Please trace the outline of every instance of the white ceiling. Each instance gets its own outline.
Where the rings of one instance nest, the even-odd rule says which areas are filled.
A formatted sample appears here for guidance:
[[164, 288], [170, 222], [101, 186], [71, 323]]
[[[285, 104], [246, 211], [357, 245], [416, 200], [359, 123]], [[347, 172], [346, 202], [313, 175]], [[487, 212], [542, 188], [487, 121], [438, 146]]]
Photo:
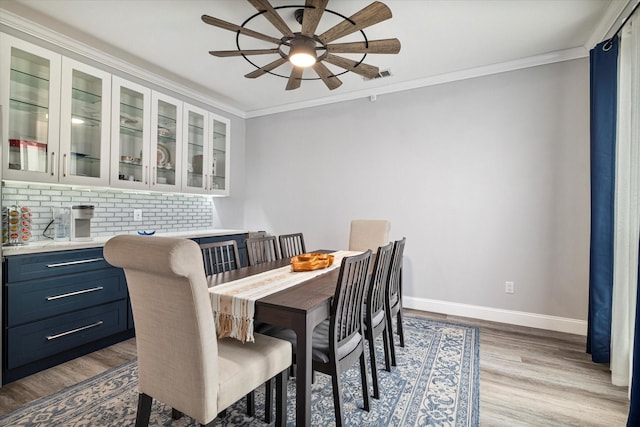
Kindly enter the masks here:
[[[368, 40], [398, 37], [403, 47], [398, 55], [367, 55], [365, 62], [391, 71], [392, 77], [367, 81], [352, 72], [339, 76], [344, 85], [330, 92], [321, 80], [303, 81], [299, 90], [285, 91], [286, 79], [269, 75], [250, 80], [242, 76], [256, 69], [241, 57], [219, 58], [209, 55], [208, 50], [235, 50], [235, 32], [217, 28], [201, 22], [200, 15], [207, 14], [239, 25], [258, 11], [245, 1], [233, 0], [0, 0], [0, 6], [10, 12], [145, 68], [197, 91], [249, 116], [258, 115], [260, 111], [270, 111], [390, 92], [474, 74], [478, 75], [496, 68], [496, 64], [535, 63], [535, 59], [583, 57], [617, 25], [616, 19], [630, 0], [385, 0], [394, 15], [391, 19], [365, 29]], [[372, 2], [367, 0], [331, 0], [327, 8], [348, 17]], [[280, 34], [261, 16], [257, 16], [248, 27], [281, 38]], [[241, 48], [274, 47], [244, 36], [241, 40]], [[299, 27], [293, 17], [293, 8], [280, 9], [282, 16], [296, 32]], [[318, 30], [326, 29], [335, 24], [334, 15], [324, 14]], [[273, 6], [302, 5], [304, 0], [271, 0]], [[273, 55], [252, 57], [257, 64], [264, 65], [276, 59]], [[275, 71], [288, 76], [290, 69], [286, 63]], [[352, 41], [345, 37], [338, 42]]]

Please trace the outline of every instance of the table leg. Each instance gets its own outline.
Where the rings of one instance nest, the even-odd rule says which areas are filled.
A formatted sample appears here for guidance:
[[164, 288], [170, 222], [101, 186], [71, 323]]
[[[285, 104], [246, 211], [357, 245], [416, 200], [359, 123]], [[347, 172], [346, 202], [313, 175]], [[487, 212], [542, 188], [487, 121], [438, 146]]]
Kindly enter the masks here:
[[294, 328], [297, 336], [296, 373], [296, 426], [311, 426], [311, 395], [312, 373], [312, 337], [314, 324], [308, 318], [304, 318], [304, 321], [298, 322]]

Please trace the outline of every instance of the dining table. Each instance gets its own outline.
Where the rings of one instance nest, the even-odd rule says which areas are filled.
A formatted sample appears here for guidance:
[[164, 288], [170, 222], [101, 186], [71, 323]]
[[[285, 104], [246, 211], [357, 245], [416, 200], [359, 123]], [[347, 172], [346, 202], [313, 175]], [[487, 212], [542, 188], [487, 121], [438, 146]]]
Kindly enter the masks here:
[[[297, 343], [296, 350], [296, 426], [311, 426], [312, 345], [313, 329], [330, 315], [330, 304], [336, 289], [340, 268], [328, 269], [325, 273], [312, 277], [286, 289], [261, 297], [255, 301], [254, 322], [262, 322], [281, 327], [292, 329], [296, 334]], [[214, 287], [247, 278], [251, 276], [288, 266], [291, 260], [287, 258], [212, 275], [207, 277], [210, 293], [215, 292]], [[329, 253], [333, 251], [315, 251]]]

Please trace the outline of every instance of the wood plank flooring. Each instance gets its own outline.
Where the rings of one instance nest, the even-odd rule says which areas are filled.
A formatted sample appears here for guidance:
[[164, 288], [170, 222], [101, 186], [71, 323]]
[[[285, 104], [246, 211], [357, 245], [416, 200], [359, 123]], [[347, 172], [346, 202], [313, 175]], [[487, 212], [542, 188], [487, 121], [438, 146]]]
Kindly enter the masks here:
[[[480, 330], [480, 425], [485, 426], [515, 427], [520, 426], [551, 426], [610, 427], [625, 426], [629, 407], [626, 387], [618, 387], [611, 385], [608, 365], [591, 363], [590, 355], [584, 353], [586, 338], [581, 336], [411, 310], [404, 310], [409, 315], [430, 318], [478, 326]], [[4, 414], [33, 400], [50, 394], [135, 358], [135, 339], [131, 339], [12, 383], [0, 388], [0, 414]]]

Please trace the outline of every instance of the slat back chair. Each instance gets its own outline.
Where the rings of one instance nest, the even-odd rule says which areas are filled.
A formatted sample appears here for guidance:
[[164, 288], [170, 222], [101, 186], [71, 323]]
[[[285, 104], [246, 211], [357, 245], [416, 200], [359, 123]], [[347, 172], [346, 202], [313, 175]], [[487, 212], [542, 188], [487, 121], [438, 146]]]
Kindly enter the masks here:
[[303, 235], [302, 233], [293, 233], [295, 234], [279, 235], [280, 250], [282, 258], [290, 258], [307, 252], [306, 251]]
[[371, 255], [371, 250], [367, 251], [359, 255], [343, 258], [335, 293], [331, 306], [328, 331], [328, 336], [323, 337], [322, 328], [316, 328], [318, 336], [314, 336], [314, 347], [322, 347], [322, 343], [328, 343], [327, 354], [319, 358], [314, 356], [313, 369], [332, 376], [336, 426], [342, 426], [344, 422], [341, 386], [341, 373], [348, 369], [359, 359], [360, 365], [364, 410], [369, 411], [369, 395], [367, 379], [362, 318], [362, 312], [367, 284], [367, 277]]
[[406, 237], [394, 242], [392, 261], [388, 276], [385, 302], [385, 306], [387, 321], [388, 335], [391, 341], [390, 349], [392, 365], [397, 366], [392, 320], [396, 315], [397, 333], [399, 335], [401, 348], [405, 346], [404, 342], [402, 304], [402, 272], [403, 254], [406, 241]]
[[246, 239], [246, 244], [248, 255], [248, 262], [250, 266], [252, 266], [267, 262], [273, 261], [281, 259], [275, 235], [263, 237], [251, 238]]
[[390, 362], [390, 340], [388, 336], [388, 330], [386, 327], [385, 302], [387, 281], [392, 258], [394, 243], [391, 242], [386, 245], [378, 248], [367, 292], [366, 303], [364, 306], [365, 313], [364, 318], [365, 334], [369, 344], [370, 362], [373, 380], [374, 398], [378, 399], [380, 395], [379, 388], [375, 352], [375, 344], [376, 338], [382, 335], [383, 337], [385, 364], [385, 369], [389, 372], [391, 371]]
[[[358, 255], [343, 258], [335, 291], [330, 308], [330, 317], [314, 328], [312, 342], [312, 362], [313, 370], [332, 376], [333, 394], [336, 426], [341, 427], [344, 423], [341, 383], [341, 373], [350, 368], [359, 359], [360, 367], [363, 401], [364, 410], [369, 411], [369, 398], [364, 347], [363, 316], [363, 308], [367, 284], [367, 276], [372, 252], [368, 250]], [[297, 340], [296, 333], [290, 329], [279, 329], [272, 332], [272, 336], [288, 340], [293, 344], [294, 358], [297, 351]]]
[[200, 246], [204, 263], [205, 273], [206, 275], [210, 275], [224, 272], [234, 270], [241, 267], [239, 253], [237, 243], [235, 240], [229, 240], [227, 241], [201, 244]]
[[197, 244], [192, 240], [150, 236], [121, 235], [110, 239], [104, 246], [104, 257], [110, 264], [124, 269], [136, 327], [138, 364], [139, 396], [136, 426], [148, 426], [153, 398], [171, 407], [174, 419], [187, 414], [201, 425], [214, 426], [216, 415], [269, 379], [276, 378], [277, 396], [276, 425], [286, 426], [286, 374], [291, 362], [291, 346], [288, 342], [257, 334], [254, 343], [246, 345], [235, 339], [217, 339], [215, 325], [202, 258]]

